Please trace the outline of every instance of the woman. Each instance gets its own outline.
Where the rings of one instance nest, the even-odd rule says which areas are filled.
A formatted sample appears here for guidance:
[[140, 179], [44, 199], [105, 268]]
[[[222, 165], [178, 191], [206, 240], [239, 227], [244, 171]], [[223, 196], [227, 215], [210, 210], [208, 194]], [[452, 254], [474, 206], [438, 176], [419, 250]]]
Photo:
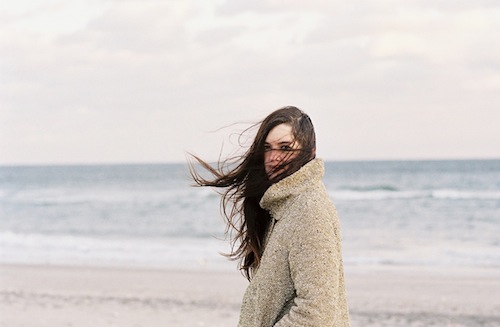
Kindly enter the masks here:
[[226, 231], [235, 231], [232, 240], [233, 247], [229, 257], [240, 260], [240, 267], [250, 282], [243, 299], [239, 323], [240, 327], [329, 326], [350, 326], [344, 283], [340, 229], [336, 211], [322, 182], [324, 171], [323, 161], [315, 158], [316, 149], [314, 128], [308, 115], [297, 108], [289, 106], [277, 110], [264, 119], [250, 148], [237, 162], [221, 162], [216, 170], [198, 157], [193, 157], [213, 175], [213, 179], [202, 178], [190, 164], [191, 174], [198, 185], [223, 188], [222, 201], [223, 211], [228, 223]]

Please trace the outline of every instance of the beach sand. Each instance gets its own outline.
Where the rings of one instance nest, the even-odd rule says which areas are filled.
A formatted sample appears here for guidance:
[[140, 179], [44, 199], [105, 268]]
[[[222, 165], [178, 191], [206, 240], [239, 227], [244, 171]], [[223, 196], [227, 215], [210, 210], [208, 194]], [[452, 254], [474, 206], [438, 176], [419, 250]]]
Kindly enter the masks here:
[[[152, 269], [10, 265], [0, 265], [0, 327], [111, 326], [129, 327], [181, 326], [237, 326], [240, 302], [247, 283], [238, 271], [184, 271]], [[405, 267], [357, 267], [346, 267], [347, 292], [353, 327], [388, 326], [492, 326], [500, 326], [500, 269], [468, 269]]]

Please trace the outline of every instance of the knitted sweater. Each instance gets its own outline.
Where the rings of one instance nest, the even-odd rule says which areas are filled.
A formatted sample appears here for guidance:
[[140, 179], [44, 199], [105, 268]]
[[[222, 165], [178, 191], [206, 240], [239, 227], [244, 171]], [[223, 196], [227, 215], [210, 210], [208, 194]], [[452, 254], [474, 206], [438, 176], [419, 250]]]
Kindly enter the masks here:
[[324, 174], [324, 167], [322, 159], [314, 159], [293, 174], [274, 184], [268, 189], [260, 201], [260, 206], [271, 213], [272, 219], [264, 244], [265, 248], [258, 268], [252, 278], [243, 298], [239, 323], [239, 327], [296, 327], [303, 326], [326, 327], [348, 327], [350, 323], [344, 282], [340, 228], [336, 211], [321, 180]]

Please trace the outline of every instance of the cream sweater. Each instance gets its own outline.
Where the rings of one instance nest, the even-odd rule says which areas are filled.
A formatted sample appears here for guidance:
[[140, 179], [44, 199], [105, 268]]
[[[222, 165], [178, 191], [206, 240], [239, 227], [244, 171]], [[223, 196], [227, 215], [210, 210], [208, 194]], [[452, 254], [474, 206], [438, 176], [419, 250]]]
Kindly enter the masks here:
[[324, 167], [322, 159], [314, 159], [295, 173], [272, 185], [266, 192], [260, 202], [261, 207], [270, 211], [273, 218], [265, 242], [265, 248], [260, 265], [250, 282], [243, 299], [239, 327], [289, 327], [310, 326], [319, 327], [340, 326], [345, 327], [350, 325], [344, 282], [343, 267], [341, 252], [341, 239], [339, 223], [336, 211], [321, 180], [324, 174]]

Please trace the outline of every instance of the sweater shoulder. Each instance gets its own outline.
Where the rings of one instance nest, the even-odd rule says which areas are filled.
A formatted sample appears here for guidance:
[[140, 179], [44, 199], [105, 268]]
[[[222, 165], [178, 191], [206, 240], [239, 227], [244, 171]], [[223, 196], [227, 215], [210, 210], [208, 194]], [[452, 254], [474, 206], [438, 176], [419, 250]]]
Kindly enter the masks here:
[[309, 188], [302, 193], [297, 195], [289, 209], [293, 214], [289, 215], [295, 218], [294, 222], [297, 226], [308, 225], [319, 225], [326, 224], [330, 225], [333, 221], [337, 219], [337, 214], [336, 209], [323, 184], [319, 184]]

